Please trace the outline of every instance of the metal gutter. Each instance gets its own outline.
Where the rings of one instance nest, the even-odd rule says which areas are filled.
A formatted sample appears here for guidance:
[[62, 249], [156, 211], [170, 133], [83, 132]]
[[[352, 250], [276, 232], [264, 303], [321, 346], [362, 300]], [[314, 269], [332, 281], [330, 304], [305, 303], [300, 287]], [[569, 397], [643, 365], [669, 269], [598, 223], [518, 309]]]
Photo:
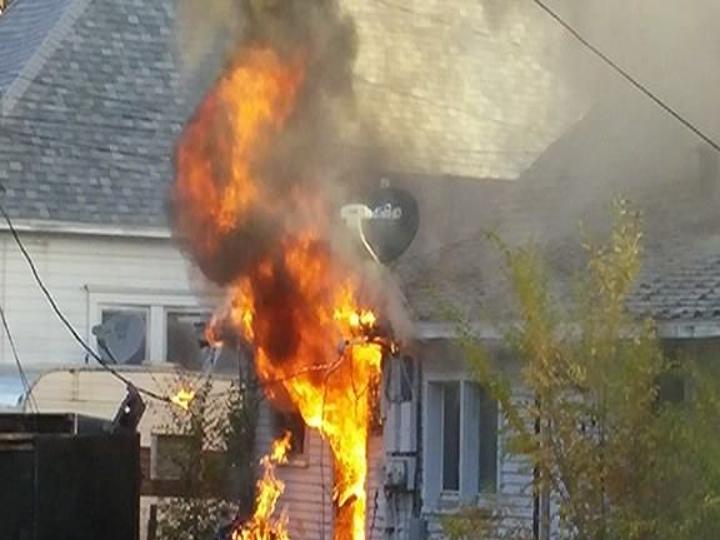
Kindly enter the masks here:
[[[720, 320], [699, 320], [657, 321], [657, 336], [664, 339], [706, 339], [720, 337]], [[416, 339], [422, 340], [445, 339], [456, 339], [459, 335], [456, 323], [432, 321], [415, 322], [414, 329]], [[472, 323], [470, 326], [475, 336], [481, 339], [504, 339], [504, 333], [496, 326], [486, 323]]]
[[[145, 227], [121, 226], [47, 220], [30, 220], [14, 219], [13, 224], [18, 232], [53, 234], [78, 235], [84, 235], [131, 238], [170, 239], [173, 235], [168, 227]], [[9, 231], [7, 224], [3, 222], [0, 225], [0, 231]]]

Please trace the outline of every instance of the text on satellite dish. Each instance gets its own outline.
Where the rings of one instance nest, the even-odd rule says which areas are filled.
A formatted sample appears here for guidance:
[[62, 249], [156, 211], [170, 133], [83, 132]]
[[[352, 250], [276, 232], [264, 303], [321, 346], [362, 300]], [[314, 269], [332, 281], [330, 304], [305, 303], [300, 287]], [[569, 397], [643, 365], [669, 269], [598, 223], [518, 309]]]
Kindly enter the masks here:
[[385, 220], [398, 220], [402, 218], [402, 208], [398, 206], [393, 207], [391, 203], [387, 203], [384, 205], [376, 207], [373, 211], [372, 219]]

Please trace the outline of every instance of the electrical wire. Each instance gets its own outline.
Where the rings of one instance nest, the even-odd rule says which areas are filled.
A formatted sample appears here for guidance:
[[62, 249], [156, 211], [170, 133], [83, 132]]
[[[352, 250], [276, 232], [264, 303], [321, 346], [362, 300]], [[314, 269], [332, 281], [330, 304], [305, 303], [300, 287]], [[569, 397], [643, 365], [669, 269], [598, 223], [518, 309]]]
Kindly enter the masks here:
[[720, 144], [717, 143], [696, 126], [664, 102], [663, 100], [641, 83], [626, 70], [619, 65], [589, 41], [542, 0], [532, 0], [536, 5], [544, 11], [577, 40], [604, 62], [639, 91], [654, 102], [666, 112], [710, 146], [719, 153], [720, 151]]
[[5, 311], [1, 305], [0, 307], [0, 318], [18, 370], [18, 372], [24, 387], [27, 401], [30, 403], [31, 409], [35, 409], [35, 413], [39, 411], [36, 401], [32, 393], [32, 387], [27, 377], [23, 367], [11, 332], [7, 321]]
[[26, 261], [37, 284], [50, 305], [53, 311], [69, 332], [74, 339], [87, 353], [91, 357], [101, 366], [107, 371], [127, 386], [134, 388], [140, 393], [162, 402], [173, 403], [169, 397], [161, 395], [155, 392], [138, 386], [107, 363], [79, 334], [61, 310], [53, 296], [41, 278], [33, 260], [26, 248], [13, 224], [11, 219], [3, 205], [0, 204], [0, 211], [8, 226], [10, 232], [14, 240]]

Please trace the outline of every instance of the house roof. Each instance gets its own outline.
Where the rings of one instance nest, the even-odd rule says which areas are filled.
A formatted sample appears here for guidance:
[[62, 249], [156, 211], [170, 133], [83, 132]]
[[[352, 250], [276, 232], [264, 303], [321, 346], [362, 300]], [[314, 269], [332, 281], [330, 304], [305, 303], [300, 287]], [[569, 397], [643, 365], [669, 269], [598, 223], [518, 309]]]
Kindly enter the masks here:
[[172, 144], [190, 110], [191, 91], [186, 89], [173, 54], [174, 0], [119, 2], [112, 0], [15, 0], [0, 18], [0, 42], [4, 43], [0, 63], [0, 91], [3, 100], [0, 121], [0, 182], [7, 188], [3, 203], [13, 218], [136, 227], [165, 227], [167, 220], [164, 206], [171, 175]]
[[[493, 321], [511, 316], [512, 295], [504, 274], [500, 250], [488, 233], [493, 233], [510, 245], [534, 243], [546, 261], [554, 291], [560, 300], [568, 295], [578, 273], [587, 261], [582, 245], [581, 221], [588, 232], [597, 234], [608, 229], [612, 198], [622, 193], [643, 213], [643, 265], [636, 288], [628, 300], [628, 307], [636, 313], [651, 316], [659, 321], [720, 321], [720, 216], [716, 210], [720, 189], [720, 177], [699, 178], [697, 143], [654, 111], [639, 104], [632, 114], [614, 115], [614, 107], [601, 106], [549, 149], [519, 181], [507, 183], [500, 194], [494, 186], [477, 183], [464, 197], [477, 203], [474, 212], [467, 217], [475, 224], [475, 233], [422, 252], [418, 251], [401, 259], [396, 272], [416, 320], [442, 321], [450, 307], [469, 319]], [[457, 208], [452, 203], [435, 212], [434, 222], [455, 215]]]
[[0, 96], [5, 95], [13, 82], [22, 77], [23, 69], [45, 41], [47, 36], [74, 0], [55, 0], [43, 2], [21, 1], [12, 2], [3, 16], [8, 20], [12, 16], [12, 24], [0, 24], [0, 41], [3, 45], [0, 61]]

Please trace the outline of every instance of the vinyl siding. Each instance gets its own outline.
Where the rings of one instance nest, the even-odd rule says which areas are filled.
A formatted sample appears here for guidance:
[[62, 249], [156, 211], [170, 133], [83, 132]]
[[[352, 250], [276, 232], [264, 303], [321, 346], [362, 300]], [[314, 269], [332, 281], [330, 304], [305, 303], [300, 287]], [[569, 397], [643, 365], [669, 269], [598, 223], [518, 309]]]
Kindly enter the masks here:
[[[187, 260], [169, 239], [114, 238], [91, 236], [20, 233], [35, 263], [39, 273], [64, 313], [81, 335], [92, 343], [91, 327], [99, 322], [98, 302], [106, 301], [145, 305], [149, 302], [158, 302], [167, 305], [199, 306], [207, 302], [201, 289], [202, 283], [198, 276], [191, 275]], [[74, 341], [53, 312], [34, 281], [27, 264], [10, 236], [0, 232], [0, 301], [6, 311], [8, 322], [25, 366], [40, 365], [78, 364], [84, 362], [85, 353]], [[0, 341], [0, 364], [12, 363], [13, 359], [6, 340]], [[156, 352], [153, 362], [162, 361], [161, 352]], [[163, 336], [151, 336], [159, 344]]]
[[[291, 459], [289, 463], [278, 468], [277, 474], [285, 483], [285, 491], [280, 500], [279, 507], [286, 509], [290, 517], [289, 524], [290, 537], [294, 540], [324, 540], [332, 538], [333, 509], [332, 500], [333, 481], [332, 456], [329, 447], [316, 430], [307, 428], [306, 432], [305, 449], [302, 455]], [[381, 476], [382, 448], [382, 436], [373, 436], [369, 443], [369, 454], [367, 522], [369, 527], [372, 521], [375, 493], [383, 491], [378, 487]], [[266, 454], [273, 439], [272, 413], [270, 405], [264, 401], [260, 411], [258, 426], [257, 450], [258, 456]], [[378, 510], [375, 514], [375, 533], [367, 538], [381, 538], [380, 534], [382, 527], [381, 501], [378, 501]]]

